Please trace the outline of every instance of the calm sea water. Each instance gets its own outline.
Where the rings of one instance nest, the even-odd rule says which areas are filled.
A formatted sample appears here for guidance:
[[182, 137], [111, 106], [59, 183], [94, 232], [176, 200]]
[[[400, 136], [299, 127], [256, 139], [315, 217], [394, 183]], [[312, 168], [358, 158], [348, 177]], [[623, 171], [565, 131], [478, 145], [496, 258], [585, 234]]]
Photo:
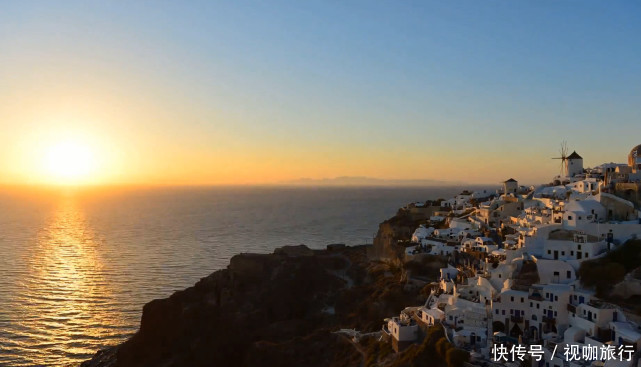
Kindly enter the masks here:
[[244, 187], [240, 188], [207, 188], [139, 189], [85, 192], [69, 192], [5, 190], [0, 193], [0, 366], [73, 365], [92, 356], [99, 349], [119, 343], [134, 333], [138, 327], [143, 304], [155, 298], [167, 297], [175, 291], [189, 286], [210, 273], [227, 265], [231, 256], [241, 252], [270, 252], [276, 247], [303, 243], [313, 248], [323, 248], [329, 243], [341, 242], [351, 245], [371, 243], [379, 222], [393, 215], [400, 206], [413, 201], [453, 196], [461, 188], [290, 188]]

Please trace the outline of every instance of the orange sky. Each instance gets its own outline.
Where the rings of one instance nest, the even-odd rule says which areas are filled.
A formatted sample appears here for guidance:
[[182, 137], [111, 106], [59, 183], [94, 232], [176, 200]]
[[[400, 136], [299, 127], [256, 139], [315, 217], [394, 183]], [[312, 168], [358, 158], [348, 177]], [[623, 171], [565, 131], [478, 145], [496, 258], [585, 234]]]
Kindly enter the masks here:
[[[269, 184], [304, 178], [320, 179], [344, 176], [362, 176], [383, 179], [425, 179], [477, 183], [497, 183], [512, 176], [524, 183], [548, 182], [559, 172], [558, 151], [562, 139], [583, 156], [586, 166], [624, 160], [630, 148], [640, 143], [637, 133], [639, 96], [638, 23], [627, 12], [592, 3], [567, 33], [567, 19], [555, 17], [562, 4], [548, 4], [550, 8], [521, 4], [493, 9], [470, 2], [465, 11], [433, 4], [410, 9], [401, 4], [332, 7], [304, 3], [250, 10], [231, 4], [204, 4], [188, 8], [169, 3], [154, 5], [154, 12], [141, 5], [122, 7], [116, 3], [24, 5], [18, 2], [6, 5], [0, 15], [0, 184]], [[79, 160], [80, 153], [91, 157]]]

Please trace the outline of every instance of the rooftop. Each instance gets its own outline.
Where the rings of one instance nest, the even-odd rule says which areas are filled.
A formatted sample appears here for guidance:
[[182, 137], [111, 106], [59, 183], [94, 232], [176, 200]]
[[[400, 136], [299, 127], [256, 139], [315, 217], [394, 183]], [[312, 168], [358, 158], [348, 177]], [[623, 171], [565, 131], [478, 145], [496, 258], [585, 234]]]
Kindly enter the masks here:
[[582, 159], [582, 157], [577, 153], [575, 152], [577, 151], [573, 151], [573, 152], [569, 157], [568, 155], [567, 159]]

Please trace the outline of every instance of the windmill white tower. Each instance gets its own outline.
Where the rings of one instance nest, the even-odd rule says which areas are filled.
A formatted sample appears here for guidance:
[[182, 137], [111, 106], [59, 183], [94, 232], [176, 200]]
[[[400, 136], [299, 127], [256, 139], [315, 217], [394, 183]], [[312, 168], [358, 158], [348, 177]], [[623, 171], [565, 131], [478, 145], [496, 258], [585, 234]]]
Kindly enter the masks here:
[[568, 177], [573, 177], [584, 172], [583, 165], [583, 160], [581, 156], [574, 150], [573, 153], [568, 156], [566, 160], [567, 173]]

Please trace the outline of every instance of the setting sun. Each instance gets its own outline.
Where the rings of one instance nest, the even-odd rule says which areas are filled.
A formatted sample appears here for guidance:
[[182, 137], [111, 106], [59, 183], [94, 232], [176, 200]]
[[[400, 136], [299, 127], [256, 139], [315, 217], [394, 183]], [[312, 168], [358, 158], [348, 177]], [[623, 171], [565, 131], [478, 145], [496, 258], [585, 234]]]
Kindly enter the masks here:
[[77, 183], [87, 178], [92, 172], [94, 168], [94, 154], [89, 146], [80, 142], [72, 141], [62, 141], [51, 146], [45, 153], [45, 166], [47, 173], [50, 178], [58, 183], [70, 184]]

